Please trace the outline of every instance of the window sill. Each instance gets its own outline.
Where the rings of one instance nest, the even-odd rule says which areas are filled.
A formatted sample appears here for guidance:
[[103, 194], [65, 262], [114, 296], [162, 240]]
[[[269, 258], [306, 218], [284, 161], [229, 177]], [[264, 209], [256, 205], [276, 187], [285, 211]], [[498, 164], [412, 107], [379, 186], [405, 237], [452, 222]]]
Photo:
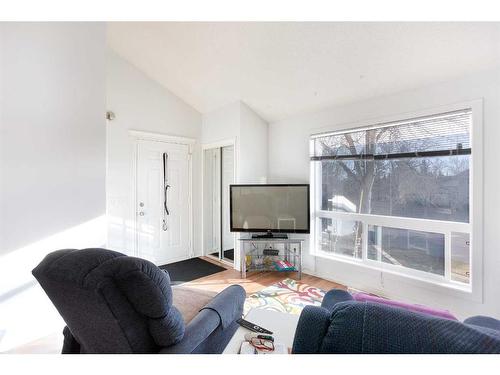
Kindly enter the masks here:
[[[458, 283], [444, 281], [437, 278], [433, 279], [418, 276], [381, 267], [373, 266], [364, 262], [360, 259], [353, 259], [346, 256], [338, 255], [333, 255], [319, 251], [310, 253], [315, 257], [326, 259], [336, 262], [352, 265], [363, 268], [367, 270], [384, 274], [389, 276], [394, 279], [419, 288], [427, 289], [433, 292], [439, 292], [451, 296], [482, 303], [481, 295], [473, 292], [472, 286]], [[383, 286], [377, 285], [376, 289], [384, 289]]]

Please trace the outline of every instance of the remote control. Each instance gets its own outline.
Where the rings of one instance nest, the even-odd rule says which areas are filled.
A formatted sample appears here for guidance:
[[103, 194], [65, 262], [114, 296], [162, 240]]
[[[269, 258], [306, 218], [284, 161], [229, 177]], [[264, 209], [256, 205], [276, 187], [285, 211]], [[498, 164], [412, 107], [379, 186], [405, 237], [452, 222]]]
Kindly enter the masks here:
[[239, 319], [238, 318], [237, 323], [243, 327], [255, 332], [272, 335], [270, 334], [274, 333], [261, 327], [255, 324], [250, 322], [243, 319]]

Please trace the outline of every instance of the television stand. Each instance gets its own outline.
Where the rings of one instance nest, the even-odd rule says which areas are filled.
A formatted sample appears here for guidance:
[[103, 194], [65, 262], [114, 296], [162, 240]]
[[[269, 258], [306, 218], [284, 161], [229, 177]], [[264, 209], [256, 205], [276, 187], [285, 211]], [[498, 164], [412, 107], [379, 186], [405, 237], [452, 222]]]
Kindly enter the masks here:
[[[241, 238], [240, 240], [239, 253], [241, 278], [246, 278], [246, 273], [254, 271], [293, 272], [297, 272], [299, 281], [302, 275], [302, 245], [304, 239], [279, 238], [275, 237]], [[283, 267], [283, 263], [280, 261], [285, 261], [290, 267]]]

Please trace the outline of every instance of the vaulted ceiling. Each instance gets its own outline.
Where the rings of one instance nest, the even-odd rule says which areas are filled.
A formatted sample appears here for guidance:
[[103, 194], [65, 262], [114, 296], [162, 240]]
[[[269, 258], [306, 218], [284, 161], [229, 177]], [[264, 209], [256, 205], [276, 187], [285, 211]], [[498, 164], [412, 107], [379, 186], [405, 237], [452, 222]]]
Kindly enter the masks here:
[[269, 122], [278, 121], [291, 116], [332, 105], [341, 104], [410, 89], [497, 67], [500, 63], [500, 23], [347, 23], [343, 22], [321, 23], [192, 23], [153, 22], [141, 23], [129, 22], [108, 24], [108, 43], [112, 49], [200, 112], [205, 113], [239, 100], [243, 101]]

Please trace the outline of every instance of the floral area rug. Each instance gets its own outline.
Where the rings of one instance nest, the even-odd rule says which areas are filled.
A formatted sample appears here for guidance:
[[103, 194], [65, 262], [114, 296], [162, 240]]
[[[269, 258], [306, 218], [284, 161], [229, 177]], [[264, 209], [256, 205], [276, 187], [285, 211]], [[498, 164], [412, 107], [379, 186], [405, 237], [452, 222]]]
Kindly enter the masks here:
[[260, 291], [249, 295], [245, 302], [244, 311], [245, 315], [250, 309], [255, 308], [264, 309], [293, 314], [300, 314], [303, 308], [308, 305], [320, 306], [325, 293], [323, 290], [289, 278], [288, 278]]

